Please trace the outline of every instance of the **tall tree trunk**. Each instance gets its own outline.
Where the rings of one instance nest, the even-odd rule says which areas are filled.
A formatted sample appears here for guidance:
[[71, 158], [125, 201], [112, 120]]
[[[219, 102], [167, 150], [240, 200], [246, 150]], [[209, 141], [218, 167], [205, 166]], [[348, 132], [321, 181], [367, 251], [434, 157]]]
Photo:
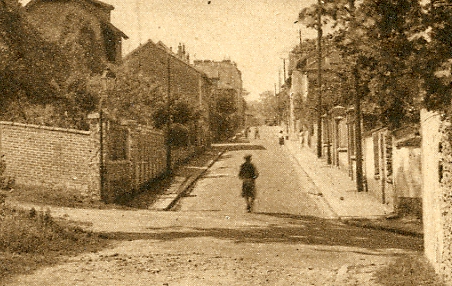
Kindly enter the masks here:
[[355, 149], [356, 167], [356, 183], [357, 191], [360, 192], [364, 191], [363, 166], [362, 140], [362, 127], [361, 129], [362, 124], [361, 99], [361, 92], [359, 80], [359, 71], [357, 66], [355, 65], [353, 73], [354, 74], [355, 90], [355, 99], [354, 103], [355, 111], [355, 143], [356, 151]]

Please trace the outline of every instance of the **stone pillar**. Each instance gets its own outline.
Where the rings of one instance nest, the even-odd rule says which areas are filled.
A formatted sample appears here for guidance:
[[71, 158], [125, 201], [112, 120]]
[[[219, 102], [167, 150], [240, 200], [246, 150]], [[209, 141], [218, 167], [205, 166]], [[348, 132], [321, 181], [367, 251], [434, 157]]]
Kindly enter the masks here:
[[88, 115], [90, 127], [91, 137], [91, 142], [93, 153], [91, 159], [90, 157], [89, 166], [90, 173], [89, 176], [90, 180], [88, 184], [88, 188], [90, 191], [93, 200], [101, 201], [100, 182], [100, 137], [99, 113], [92, 113]]

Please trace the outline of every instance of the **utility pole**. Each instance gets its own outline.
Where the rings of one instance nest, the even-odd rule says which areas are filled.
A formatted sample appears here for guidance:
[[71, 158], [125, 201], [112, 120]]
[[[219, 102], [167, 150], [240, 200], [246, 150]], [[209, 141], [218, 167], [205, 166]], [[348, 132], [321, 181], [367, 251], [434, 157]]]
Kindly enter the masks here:
[[286, 60], [287, 59], [283, 58], [283, 78], [285, 84], [286, 81]]
[[299, 29], [299, 38], [300, 48], [301, 50], [302, 40], [302, 36], [301, 29]]
[[166, 107], [167, 114], [166, 127], [166, 146], [167, 150], [166, 155], [166, 161], [167, 165], [166, 170], [167, 174], [171, 174], [172, 170], [172, 166], [171, 141], [171, 120], [172, 122], [171, 115], [171, 56], [168, 52], [167, 65], [167, 86]]
[[318, 85], [317, 111], [317, 157], [320, 158], [322, 157], [322, 110], [322, 53], [322, 45], [321, 43], [323, 30], [322, 32], [321, 13], [321, 9], [322, 1], [318, 0], [317, 23], [317, 33], [318, 31], [317, 40], [317, 49], [318, 73], [317, 77]]

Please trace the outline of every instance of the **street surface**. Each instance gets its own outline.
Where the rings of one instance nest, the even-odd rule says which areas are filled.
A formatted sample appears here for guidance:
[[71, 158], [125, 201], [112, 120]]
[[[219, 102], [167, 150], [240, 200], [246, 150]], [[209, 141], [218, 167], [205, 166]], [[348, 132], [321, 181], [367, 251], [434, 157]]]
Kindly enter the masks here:
[[256, 182], [258, 193], [254, 211], [258, 213], [270, 213], [326, 217], [331, 216], [328, 209], [318, 208], [317, 204], [321, 203], [315, 195], [309, 195], [308, 192], [314, 193], [315, 188], [311, 180], [303, 170], [296, 170], [294, 160], [284, 147], [279, 145], [276, 137], [278, 128], [262, 128], [260, 139], [251, 139], [251, 144], [226, 144], [229, 150], [210, 169], [203, 179], [199, 180], [191, 196], [183, 199], [178, 210], [183, 211], [222, 211], [228, 213], [245, 213], [245, 201], [240, 196], [241, 182], [237, 177], [240, 165], [244, 162], [243, 157], [247, 154], [252, 154], [252, 161], [258, 169], [260, 175]]
[[[33, 274], [16, 277], [9, 285], [332, 285], [380, 285], [373, 277], [374, 272], [400, 255], [422, 255], [422, 239], [344, 225], [338, 220], [332, 219], [333, 215], [321, 197], [317, 196], [313, 185], [309, 178], [293, 160], [285, 147], [277, 145], [277, 128], [261, 128], [261, 139], [252, 139], [249, 144], [228, 144], [228, 150], [194, 186], [190, 193], [177, 204], [173, 211], [163, 212], [144, 210], [91, 210], [60, 208], [51, 208], [52, 215], [81, 222], [88, 229], [98, 232], [104, 232], [115, 239], [113, 246], [98, 253], [84, 254], [55, 266], [41, 269]], [[252, 154], [252, 159], [260, 173], [257, 183], [258, 196], [253, 213], [246, 213], [244, 199], [240, 197], [241, 183], [237, 176], [244, 154]]]

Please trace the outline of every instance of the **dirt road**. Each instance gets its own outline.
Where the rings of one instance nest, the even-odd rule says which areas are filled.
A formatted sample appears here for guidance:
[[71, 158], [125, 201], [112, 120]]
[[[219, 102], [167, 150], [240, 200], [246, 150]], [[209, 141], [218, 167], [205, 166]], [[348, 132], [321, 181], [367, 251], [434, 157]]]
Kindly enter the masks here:
[[[184, 198], [174, 211], [163, 212], [146, 210], [136, 210], [51, 208], [52, 215], [59, 218], [76, 221], [86, 229], [102, 233], [112, 241], [111, 247], [96, 253], [87, 253], [68, 259], [57, 265], [40, 269], [32, 274], [15, 277], [9, 285], [226, 285], [345, 285], [380, 285], [372, 274], [401, 255], [422, 256], [422, 239], [344, 225], [330, 216], [329, 210], [308, 192], [312, 186], [302, 171], [298, 170], [278, 146], [262, 141], [247, 147], [238, 147], [227, 152], [194, 187], [189, 197]], [[244, 201], [239, 195], [240, 182], [236, 177], [238, 165], [242, 160], [243, 153], [251, 152], [261, 174], [258, 183], [259, 194], [255, 212], [250, 214], [246, 213]]]

